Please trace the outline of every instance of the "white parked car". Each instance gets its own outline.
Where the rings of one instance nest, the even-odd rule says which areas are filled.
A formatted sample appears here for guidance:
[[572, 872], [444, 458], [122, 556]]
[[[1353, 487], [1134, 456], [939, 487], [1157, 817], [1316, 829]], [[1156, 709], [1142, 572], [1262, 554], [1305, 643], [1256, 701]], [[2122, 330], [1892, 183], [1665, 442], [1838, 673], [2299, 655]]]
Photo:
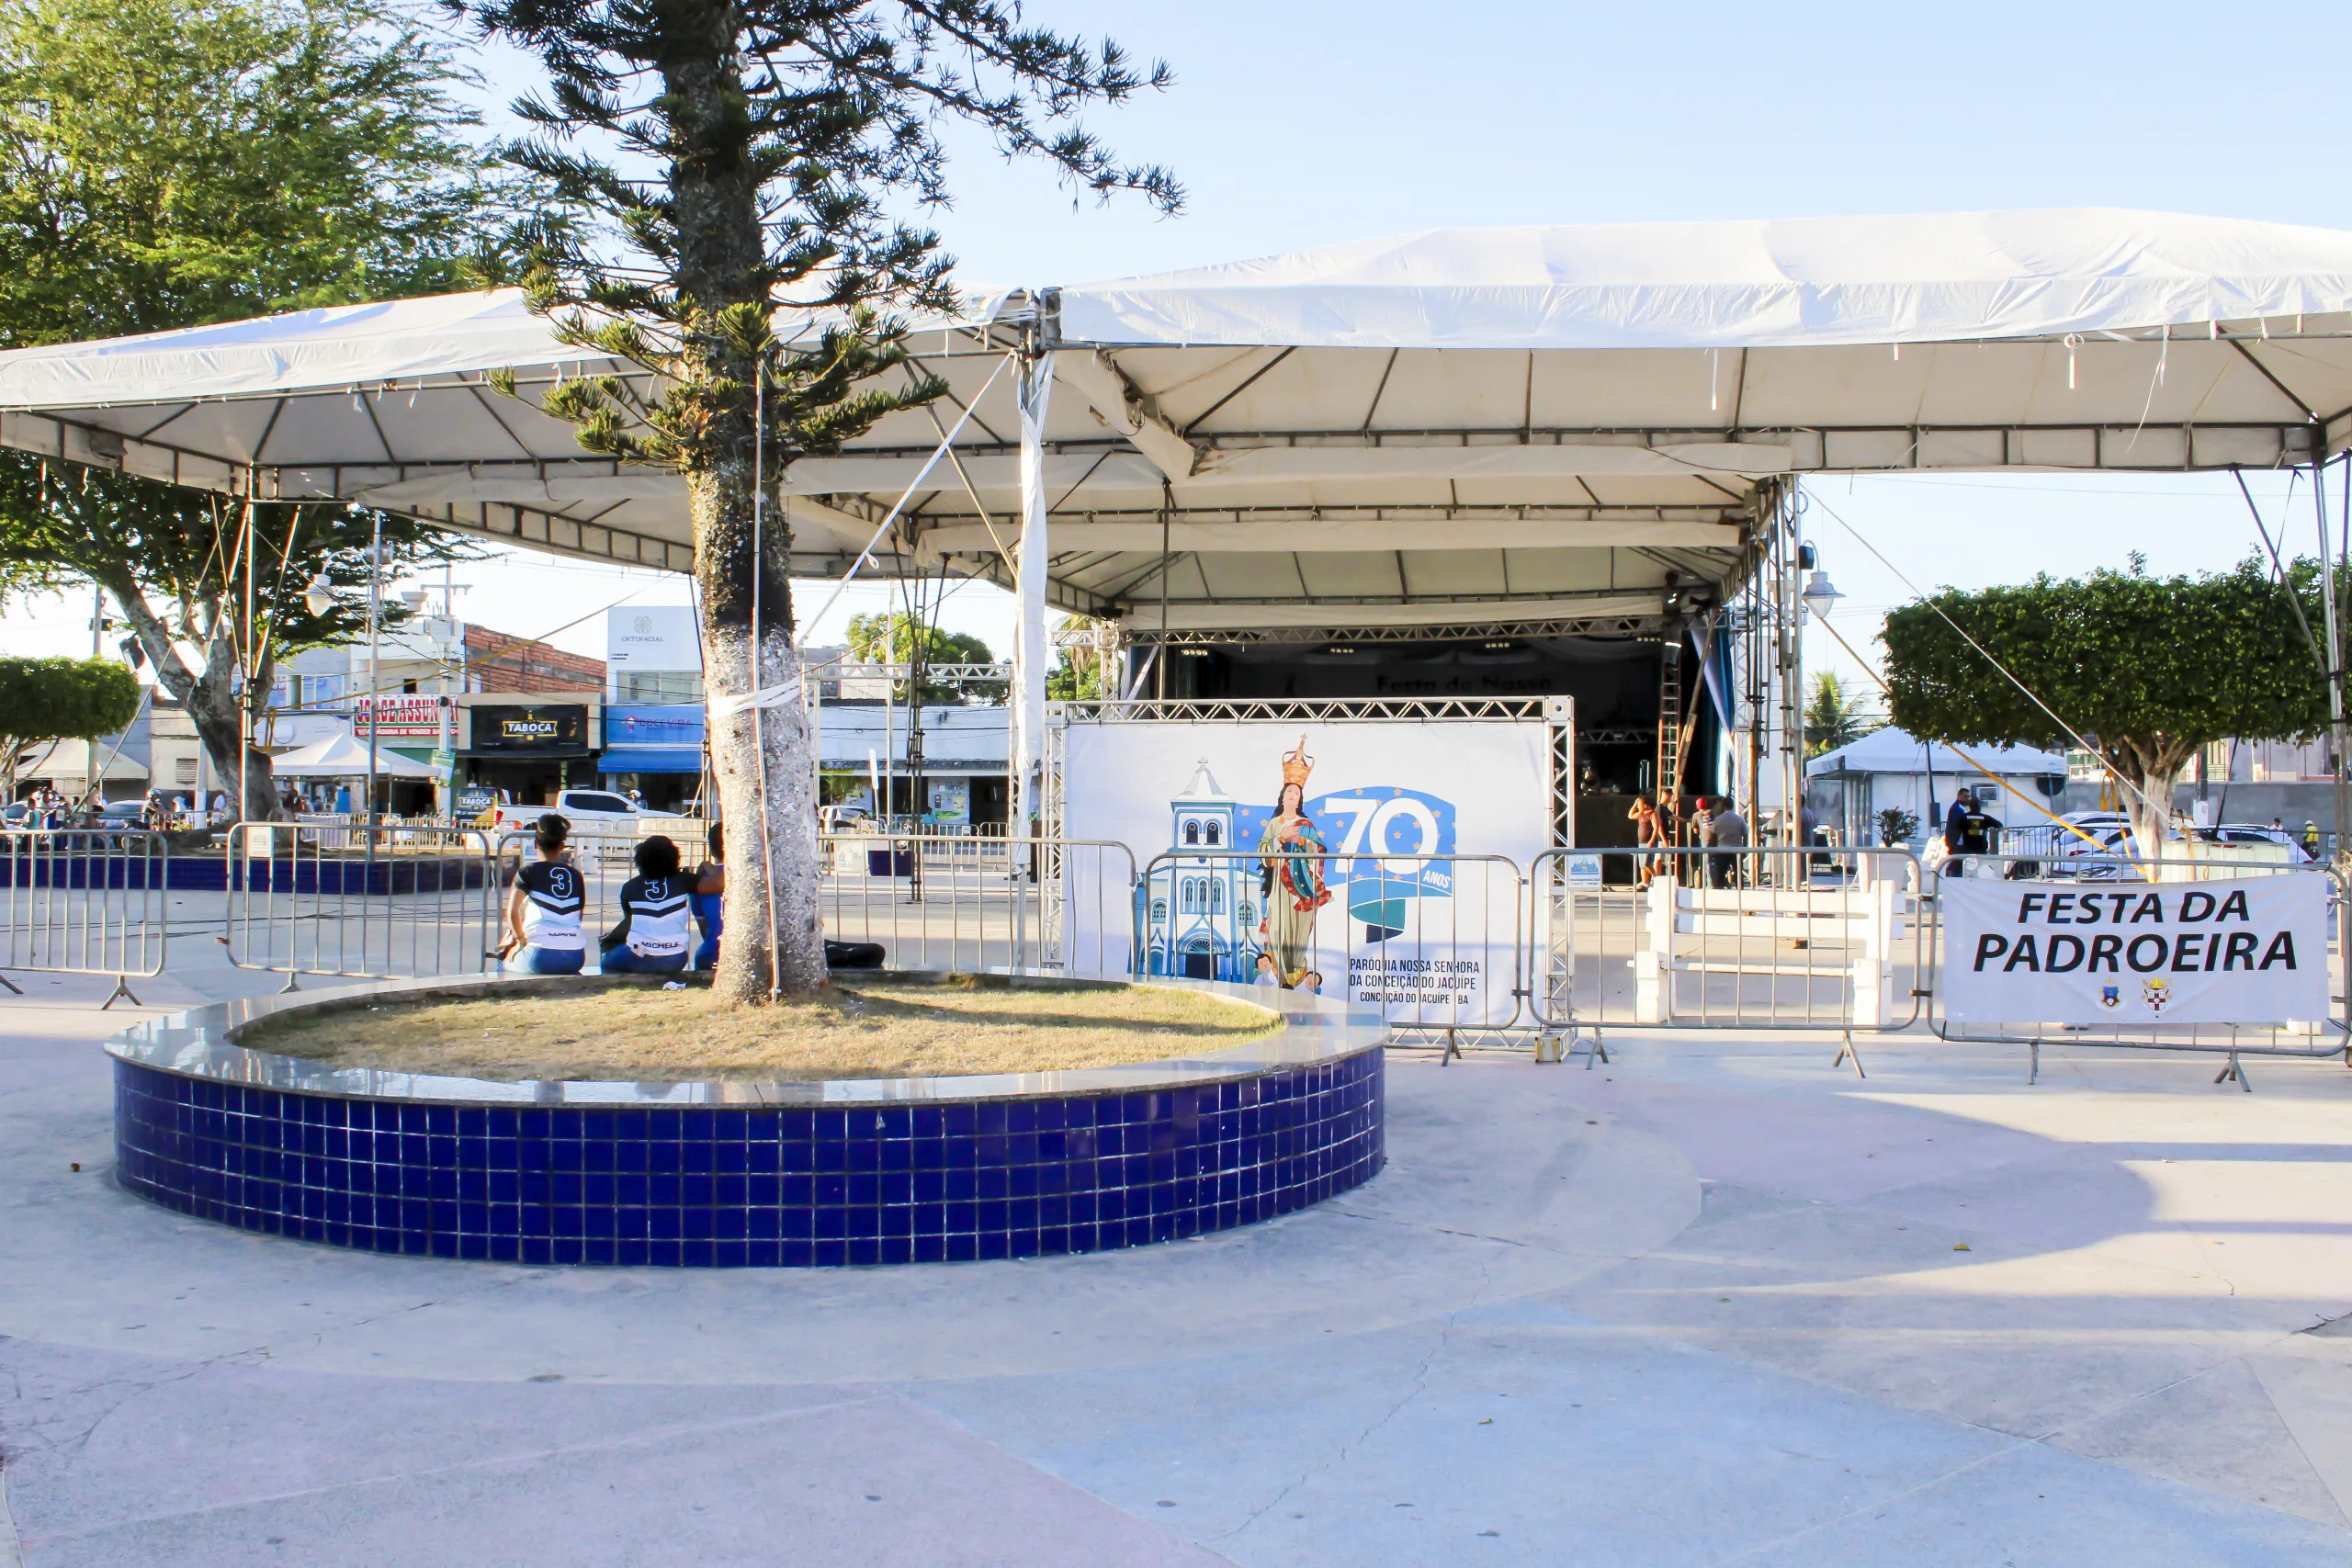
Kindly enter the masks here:
[[[569, 820], [574, 843], [594, 840], [599, 858], [625, 863], [632, 855], [635, 842], [653, 821], [687, 821], [678, 814], [639, 807], [616, 792], [595, 789], [570, 789], [560, 792], [554, 806], [501, 805], [497, 821], [501, 833], [532, 832], [539, 817], [552, 811]], [[682, 851], [690, 853], [695, 846], [682, 845]]]

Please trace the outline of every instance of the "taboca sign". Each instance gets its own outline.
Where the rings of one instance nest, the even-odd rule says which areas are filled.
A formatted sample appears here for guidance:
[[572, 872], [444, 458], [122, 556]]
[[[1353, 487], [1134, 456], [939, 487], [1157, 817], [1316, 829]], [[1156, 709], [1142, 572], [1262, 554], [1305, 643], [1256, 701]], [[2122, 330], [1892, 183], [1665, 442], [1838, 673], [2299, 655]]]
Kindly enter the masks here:
[[371, 730], [383, 737], [406, 736], [438, 738], [448, 699], [443, 696], [401, 694], [357, 699], [354, 713], [355, 730], [364, 736]]
[[1944, 1010], [1955, 1021], [2111, 1024], [2160, 1022], [2273, 1024], [2321, 1021], [2328, 1017], [2327, 879], [2315, 873], [2233, 880], [2071, 889], [2049, 886], [1948, 881], [1942, 888]]
[[503, 750], [526, 751], [579, 750], [586, 747], [586, 708], [582, 705], [564, 705], [541, 706], [475, 706], [470, 713], [471, 749], [476, 751]]

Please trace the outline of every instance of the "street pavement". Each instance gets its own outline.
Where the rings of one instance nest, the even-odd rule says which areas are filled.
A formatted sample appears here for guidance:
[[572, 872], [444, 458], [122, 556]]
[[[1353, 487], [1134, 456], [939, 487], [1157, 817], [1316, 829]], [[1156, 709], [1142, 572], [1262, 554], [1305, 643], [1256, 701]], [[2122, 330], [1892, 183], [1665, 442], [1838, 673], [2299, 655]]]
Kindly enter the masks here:
[[71, 1568], [296, 1564], [1112, 1564], [2048, 1565], [2352, 1564], [2352, 1077], [2339, 1062], [2252, 1063], [2255, 1093], [2214, 1082], [2211, 1058], [2056, 1049], [2029, 1087], [2022, 1051], [1905, 1036], [1870, 1048], [1868, 1080], [1831, 1066], [1835, 1038], [1621, 1034], [1607, 1066], [1391, 1052], [1387, 1170], [1315, 1211], [1196, 1242], [1048, 1261], [800, 1271], [538, 1269], [364, 1256], [235, 1233], [142, 1204], [113, 1186], [105, 1033], [136, 1019], [279, 983], [232, 968], [194, 909], [168, 975], [134, 986], [147, 1008], [96, 1010], [109, 981], [31, 975], [0, 1007], [0, 1564]]

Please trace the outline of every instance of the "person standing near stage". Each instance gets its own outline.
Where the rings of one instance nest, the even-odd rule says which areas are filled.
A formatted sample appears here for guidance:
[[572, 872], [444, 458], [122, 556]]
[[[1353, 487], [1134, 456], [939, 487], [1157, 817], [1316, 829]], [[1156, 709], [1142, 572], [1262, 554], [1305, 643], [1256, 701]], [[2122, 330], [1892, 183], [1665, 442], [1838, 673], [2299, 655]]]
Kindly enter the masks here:
[[1747, 849], [1749, 840], [1748, 826], [1728, 796], [1717, 799], [1715, 810], [1710, 816], [1713, 842], [1717, 852], [1710, 856], [1711, 881], [1713, 886], [1721, 888], [1736, 885], [1738, 855], [1733, 852]]
[[1312, 967], [1316, 914], [1332, 897], [1322, 874], [1327, 845], [1318, 829], [1304, 809], [1304, 787], [1313, 765], [1302, 736], [1298, 748], [1282, 758], [1283, 780], [1274, 814], [1262, 832], [1259, 845], [1265, 914], [1260, 924], [1260, 975], [1284, 988], [1319, 989], [1323, 976]]
[[1659, 871], [1658, 862], [1664, 857], [1645, 852], [1652, 851], [1663, 843], [1663, 829], [1657, 812], [1646, 795], [1637, 795], [1627, 816], [1634, 826], [1636, 852], [1634, 858], [1636, 886], [1645, 887]]

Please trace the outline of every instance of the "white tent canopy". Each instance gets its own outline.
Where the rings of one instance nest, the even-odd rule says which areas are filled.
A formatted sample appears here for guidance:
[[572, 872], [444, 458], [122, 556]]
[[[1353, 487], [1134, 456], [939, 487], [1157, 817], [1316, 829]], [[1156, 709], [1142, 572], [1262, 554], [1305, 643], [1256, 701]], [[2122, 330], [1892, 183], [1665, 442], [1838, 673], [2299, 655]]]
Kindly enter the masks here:
[[[916, 334], [922, 367], [946, 377], [945, 423], [973, 405], [956, 451], [919, 485], [870, 572], [949, 569], [1011, 581], [1022, 518], [1013, 374], [981, 389], [1018, 342], [1048, 350], [1056, 390], [1039, 430], [1048, 599], [1072, 610], [1123, 616], [1133, 632], [1290, 637], [1354, 628], [1497, 626], [1628, 631], [1657, 623], [1668, 580], [1733, 581], [1756, 525], [1793, 474], [2007, 468], [2173, 470], [2306, 463], [2352, 435], [2352, 234], [2236, 220], [2088, 210], [1434, 231], [1146, 278], [989, 295]], [[692, 535], [679, 479], [593, 457], [530, 402], [560, 378], [620, 368], [566, 345], [510, 291], [327, 310], [146, 337], [0, 353], [0, 444], [266, 498], [356, 500], [555, 552], [685, 570]], [[838, 574], [932, 455], [942, 426], [913, 411], [786, 475], [797, 573]], [[515, 371], [521, 400], [489, 389], [498, 369]]]
[[1933, 774], [1962, 780], [1990, 774], [2005, 778], [2063, 777], [2068, 773], [2064, 755], [2030, 748], [2006, 746], [1966, 746], [1967, 756], [1940, 742], [1926, 744], [1902, 729], [1886, 728], [1806, 761], [1808, 776], [1870, 774]]
[[[347, 731], [313, 744], [274, 756], [271, 762], [274, 776], [302, 778], [364, 778], [368, 773], [368, 749]], [[401, 754], [378, 746], [374, 772], [379, 777], [427, 780], [435, 775], [430, 768]]]

